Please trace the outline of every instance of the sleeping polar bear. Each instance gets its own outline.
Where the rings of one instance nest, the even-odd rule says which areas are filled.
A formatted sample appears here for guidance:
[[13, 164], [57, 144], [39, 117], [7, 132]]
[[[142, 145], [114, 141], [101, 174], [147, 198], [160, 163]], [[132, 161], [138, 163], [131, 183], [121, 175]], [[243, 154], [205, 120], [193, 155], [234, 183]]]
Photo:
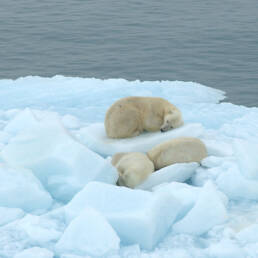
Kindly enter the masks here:
[[180, 137], [165, 142], [158, 145], [154, 147], [149, 151], [148, 150], [147, 155], [154, 164], [156, 170], [160, 169], [167, 166], [177, 163], [199, 162], [207, 156], [207, 152], [206, 148], [204, 144], [200, 139], [191, 137]]
[[166, 100], [162, 98], [156, 97], [127, 97], [119, 100], [114, 103], [108, 110], [105, 117], [105, 128], [107, 136], [111, 138], [126, 138], [136, 136], [145, 130], [153, 132], [159, 130], [163, 132], [167, 131], [173, 128], [176, 128], [182, 125], [183, 123], [181, 112], [176, 107]]
[[145, 154], [138, 152], [132, 152], [128, 153], [118, 153], [112, 156], [112, 165], [116, 167], [118, 171], [119, 174], [118, 185], [133, 188], [140, 184], [153, 172], [154, 172], [154, 166], [153, 164]]

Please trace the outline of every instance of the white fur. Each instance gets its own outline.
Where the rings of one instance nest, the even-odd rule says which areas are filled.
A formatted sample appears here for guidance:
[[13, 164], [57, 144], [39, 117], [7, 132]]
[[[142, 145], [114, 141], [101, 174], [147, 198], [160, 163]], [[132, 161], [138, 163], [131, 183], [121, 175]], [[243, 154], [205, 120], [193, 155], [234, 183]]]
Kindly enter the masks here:
[[181, 126], [183, 123], [181, 112], [176, 107], [166, 100], [162, 98], [154, 97], [127, 97], [119, 100], [112, 105], [108, 110], [106, 114], [105, 121], [105, 127], [107, 136], [111, 138], [126, 138], [135, 136], [139, 135], [142, 131], [150, 131], [152, 132], [161, 130], [163, 132]]
[[115, 154], [112, 158], [112, 165], [116, 167], [118, 171], [119, 174], [118, 185], [126, 186], [131, 188], [135, 188], [135, 187], [143, 182], [154, 170], [154, 166], [153, 164], [145, 154], [137, 152], [132, 152], [130, 153], [119, 153]]
[[199, 162], [207, 156], [207, 152], [206, 148], [204, 144], [200, 139], [191, 137], [180, 137], [165, 142], [158, 145], [154, 147], [149, 151], [148, 150], [147, 155], [154, 164], [156, 170], [176, 163]]

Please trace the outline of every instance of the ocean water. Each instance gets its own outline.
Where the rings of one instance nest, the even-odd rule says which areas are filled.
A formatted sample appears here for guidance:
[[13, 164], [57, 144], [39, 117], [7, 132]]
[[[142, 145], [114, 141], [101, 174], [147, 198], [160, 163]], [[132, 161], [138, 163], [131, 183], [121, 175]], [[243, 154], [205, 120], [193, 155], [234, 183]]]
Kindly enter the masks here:
[[29, 0], [22, 0], [16, 1], [2, 0], [0, 8], [0, 79], [7, 78], [15, 79], [22, 76], [35, 75], [49, 77], [59, 74], [70, 76], [103, 78], [122, 78], [130, 80], [174, 80], [193, 81], [226, 91], [228, 97], [227, 101], [248, 106], [258, 106], [258, 0], [221, 0], [211, 1], [197, 0], [193, 1], [181, 0], [143, 1], [129, 0], [125, 1], [111, 0], [84, 0], [56, 1], [46, 0], [39, 1]]

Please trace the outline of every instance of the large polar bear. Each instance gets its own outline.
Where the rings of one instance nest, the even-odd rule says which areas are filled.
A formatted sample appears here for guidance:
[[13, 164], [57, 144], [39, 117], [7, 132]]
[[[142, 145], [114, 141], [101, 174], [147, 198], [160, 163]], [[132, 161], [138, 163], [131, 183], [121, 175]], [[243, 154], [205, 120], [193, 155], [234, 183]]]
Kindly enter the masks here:
[[105, 127], [107, 136], [111, 138], [124, 138], [131, 137], [139, 135], [143, 130], [152, 132], [160, 130], [160, 131], [164, 132], [173, 128], [177, 128], [183, 124], [182, 115], [178, 108], [177, 108], [165, 99], [157, 97], [127, 97], [119, 100], [114, 103], [108, 110], [106, 114], [105, 121]]
[[140, 184], [153, 172], [154, 172], [154, 165], [144, 153], [136, 152], [132, 152], [128, 153], [118, 153], [112, 156], [112, 165], [116, 167], [118, 171], [119, 174], [118, 185], [122, 186], [126, 186], [131, 188], [135, 188], [136, 186]]
[[191, 137], [178, 137], [155, 146], [151, 150], [147, 152], [147, 155], [154, 164], [156, 170], [160, 169], [167, 166], [177, 163], [199, 162], [207, 156], [207, 152], [206, 148], [204, 144], [200, 139]]

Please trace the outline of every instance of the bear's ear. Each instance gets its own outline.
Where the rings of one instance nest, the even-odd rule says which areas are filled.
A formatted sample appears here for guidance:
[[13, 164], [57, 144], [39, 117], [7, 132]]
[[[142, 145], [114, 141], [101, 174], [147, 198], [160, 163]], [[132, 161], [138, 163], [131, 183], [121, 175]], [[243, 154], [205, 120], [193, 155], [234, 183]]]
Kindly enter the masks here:
[[111, 162], [113, 166], [115, 166], [125, 154], [128, 154], [124, 152], [120, 152], [115, 154], [112, 156], [112, 158]]

